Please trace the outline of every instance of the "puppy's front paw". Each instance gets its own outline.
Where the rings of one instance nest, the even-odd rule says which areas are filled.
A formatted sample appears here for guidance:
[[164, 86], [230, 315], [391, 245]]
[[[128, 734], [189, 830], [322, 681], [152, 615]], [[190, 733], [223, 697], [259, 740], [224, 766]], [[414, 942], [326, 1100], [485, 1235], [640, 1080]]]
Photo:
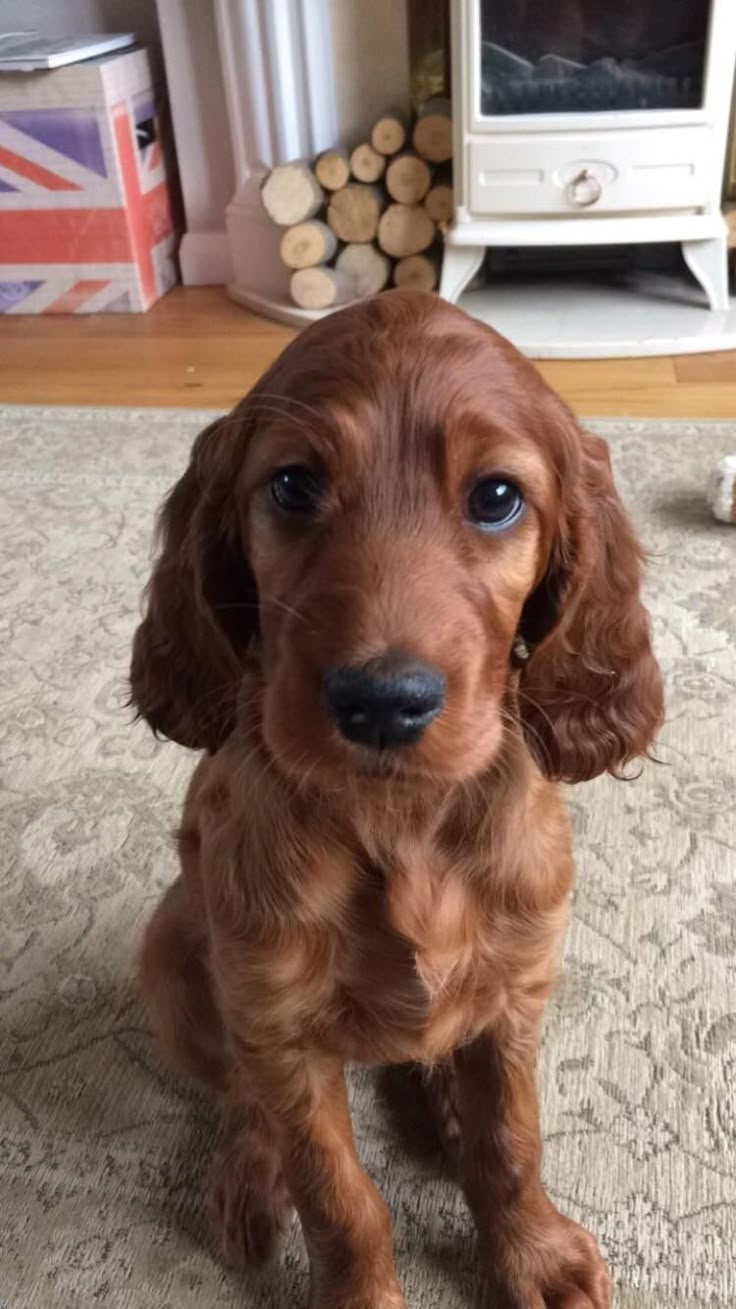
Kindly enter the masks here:
[[209, 1193], [210, 1222], [216, 1247], [221, 1258], [227, 1266], [239, 1270], [264, 1264], [277, 1254], [291, 1215], [291, 1202], [278, 1162], [269, 1152], [259, 1154], [244, 1148], [244, 1142], [233, 1136], [227, 1136], [219, 1145], [213, 1162]]
[[408, 1309], [399, 1285], [390, 1252], [380, 1253], [374, 1250], [346, 1255], [345, 1251], [338, 1261], [313, 1258], [311, 1264], [309, 1309]]
[[385, 1288], [373, 1287], [359, 1291], [351, 1292], [345, 1290], [343, 1283], [332, 1288], [325, 1286], [317, 1287], [313, 1285], [310, 1301], [310, 1309], [407, 1309], [406, 1302], [397, 1284], [392, 1285]]
[[522, 1236], [518, 1233], [511, 1234], [503, 1244], [495, 1245], [493, 1268], [499, 1291], [499, 1309], [610, 1309], [610, 1275], [593, 1236], [580, 1226], [553, 1210], [543, 1226]]

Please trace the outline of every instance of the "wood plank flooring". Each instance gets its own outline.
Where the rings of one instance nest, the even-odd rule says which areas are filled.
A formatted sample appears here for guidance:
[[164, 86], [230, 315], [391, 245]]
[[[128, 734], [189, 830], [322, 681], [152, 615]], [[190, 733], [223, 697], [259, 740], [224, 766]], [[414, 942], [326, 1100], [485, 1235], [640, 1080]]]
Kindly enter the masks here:
[[[178, 287], [144, 315], [110, 315], [57, 318], [0, 316], [0, 402], [81, 405], [149, 405], [226, 408], [238, 401], [292, 337], [292, 330], [253, 315], [230, 301], [221, 287], [191, 288]], [[736, 351], [719, 354], [615, 360], [541, 361], [538, 365], [545, 377], [581, 415], [736, 418]]]

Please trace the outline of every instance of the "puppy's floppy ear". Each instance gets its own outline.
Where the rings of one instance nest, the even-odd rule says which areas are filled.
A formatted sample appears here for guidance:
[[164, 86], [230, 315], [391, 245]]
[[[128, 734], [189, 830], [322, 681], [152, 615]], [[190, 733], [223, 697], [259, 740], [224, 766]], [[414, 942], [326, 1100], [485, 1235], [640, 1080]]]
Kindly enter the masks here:
[[639, 597], [643, 554], [614, 486], [607, 443], [589, 433], [577, 433], [578, 454], [569, 470], [570, 485], [563, 486], [561, 519], [547, 574], [525, 605], [520, 631], [531, 653], [520, 678], [520, 709], [528, 744], [543, 771], [552, 778], [573, 782], [590, 779], [607, 771], [618, 776], [627, 763], [648, 751], [663, 719], [663, 691], [659, 669], [652, 652], [648, 617]]
[[187, 470], [169, 493], [160, 514], [158, 528], [160, 551], [147, 591], [144, 617], [134, 637], [130, 682], [132, 703], [155, 732], [191, 748], [216, 751], [234, 726], [237, 693], [242, 675], [242, 657], [257, 627], [256, 587], [238, 538], [238, 524], [231, 493], [237, 469], [234, 454], [242, 424], [233, 415], [212, 424], [196, 438]]

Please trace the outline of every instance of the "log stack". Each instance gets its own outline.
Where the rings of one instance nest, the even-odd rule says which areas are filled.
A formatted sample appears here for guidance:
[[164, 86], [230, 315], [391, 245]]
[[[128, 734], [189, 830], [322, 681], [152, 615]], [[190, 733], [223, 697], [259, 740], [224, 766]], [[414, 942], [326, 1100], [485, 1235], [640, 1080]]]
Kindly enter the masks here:
[[336, 148], [322, 153], [313, 161], [296, 161], [274, 168], [264, 180], [260, 196], [267, 215], [283, 229], [280, 245], [281, 260], [291, 272], [290, 291], [293, 302], [304, 310], [326, 310], [393, 286], [435, 290], [439, 280], [442, 238], [453, 216], [451, 163], [452, 135], [449, 101], [432, 100], [424, 107], [411, 128], [399, 114], [389, 112], [375, 123], [368, 140], [358, 142], [351, 151]]

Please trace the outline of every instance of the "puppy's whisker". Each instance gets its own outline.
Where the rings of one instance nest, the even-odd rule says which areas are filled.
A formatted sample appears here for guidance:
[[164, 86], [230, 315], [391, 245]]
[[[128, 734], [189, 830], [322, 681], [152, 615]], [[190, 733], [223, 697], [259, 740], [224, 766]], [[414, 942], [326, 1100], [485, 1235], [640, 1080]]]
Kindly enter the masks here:
[[512, 734], [522, 745], [526, 746], [526, 738], [530, 737], [536, 744], [539, 758], [545, 762], [548, 771], [552, 770], [548, 744], [541, 735], [537, 727], [525, 721], [523, 725], [512, 715], [503, 709], [501, 713], [503, 721]]
[[232, 611], [237, 610], [253, 611], [257, 612], [266, 607], [276, 608], [294, 617], [305, 625], [309, 621], [296, 608], [277, 598], [259, 598], [258, 600], [248, 601], [235, 601], [219, 602], [213, 607], [216, 612]]
[[320, 413], [316, 407], [293, 395], [287, 396], [281, 393], [263, 391], [251, 397], [251, 403], [274, 402], [280, 406], [289, 409], [295, 406], [301, 408], [319, 423], [324, 423], [324, 412]]

